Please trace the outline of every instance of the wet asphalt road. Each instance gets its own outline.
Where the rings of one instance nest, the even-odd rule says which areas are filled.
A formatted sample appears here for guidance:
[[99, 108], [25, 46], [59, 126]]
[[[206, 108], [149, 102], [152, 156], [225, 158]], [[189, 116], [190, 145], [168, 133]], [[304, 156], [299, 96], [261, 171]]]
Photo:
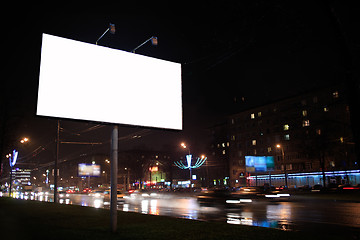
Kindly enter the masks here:
[[[212, 221], [219, 221], [226, 222], [230, 224], [237, 224], [266, 227], [277, 228], [284, 230], [295, 230], [334, 233], [353, 231], [357, 234], [360, 232], [360, 202], [338, 202], [323, 200], [312, 201], [299, 199], [293, 197], [290, 201], [276, 202], [261, 200], [229, 208], [221, 205], [213, 206], [200, 206], [195, 197], [176, 195], [159, 195], [154, 196], [130, 198], [118, 203], [118, 209], [122, 211], [128, 211], [146, 214], [161, 215], [199, 220]], [[72, 194], [67, 197], [61, 198], [59, 203], [68, 204], [73, 204], [100, 208], [104, 207], [108, 209], [109, 205], [108, 199], [103, 197], [98, 197], [81, 194]]]

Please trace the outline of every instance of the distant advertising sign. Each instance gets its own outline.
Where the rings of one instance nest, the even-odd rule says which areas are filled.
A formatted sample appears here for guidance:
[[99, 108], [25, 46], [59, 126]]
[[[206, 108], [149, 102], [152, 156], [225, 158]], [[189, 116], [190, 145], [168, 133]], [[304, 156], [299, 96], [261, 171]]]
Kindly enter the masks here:
[[100, 165], [96, 164], [87, 164], [82, 163], [78, 164], [78, 176], [81, 177], [87, 176], [96, 177], [100, 176], [101, 172], [101, 170]]
[[149, 170], [151, 172], [157, 172], [158, 171], [158, 167], [156, 166], [152, 167], [150, 167]]
[[274, 169], [274, 157], [272, 156], [245, 156], [246, 172], [254, 173], [255, 172], [264, 172], [273, 171]]

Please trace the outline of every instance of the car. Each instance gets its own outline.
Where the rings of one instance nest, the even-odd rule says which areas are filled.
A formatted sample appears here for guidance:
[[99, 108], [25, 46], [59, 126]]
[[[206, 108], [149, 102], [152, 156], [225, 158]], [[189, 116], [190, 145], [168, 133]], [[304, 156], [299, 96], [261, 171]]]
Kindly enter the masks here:
[[245, 198], [254, 200], [259, 201], [265, 200], [276, 201], [285, 201], [289, 200], [290, 196], [290, 195], [284, 187], [264, 186], [253, 186], [251, 187], [243, 187], [238, 190], [240, 191], [235, 192], [234, 195], [236, 195], [241, 199]]
[[68, 189], [66, 192], [66, 193], [71, 194], [72, 194], [76, 193], [76, 191], [72, 189]]
[[315, 184], [312, 188], [312, 190], [310, 191], [315, 192], [321, 192], [319, 191], [323, 190], [323, 186], [320, 184]]
[[351, 192], [360, 190], [360, 188], [359, 184], [354, 186], [349, 184], [342, 184], [344, 185], [339, 185], [338, 188], [339, 191], [346, 192]]
[[[124, 201], [124, 198], [125, 194], [119, 190], [117, 190], [117, 201], [120, 202]], [[111, 195], [111, 190], [109, 189], [110, 190], [105, 190], [103, 193], [104, 200], [105, 199], [107, 200], [110, 201]]]
[[89, 192], [89, 196], [92, 196], [96, 198], [103, 198], [105, 194], [104, 195], [104, 191], [100, 190], [96, 190], [92, 191], [90, 194]]
[[59, 190], [58, 195], [60, 199], [63, 198], [68, 198], [69, 196], [68, 192], [67, 194], [66, 191], [60, 191]]
[[91, 193], [92, 190], [89, 188], [84, 188], [82, 192], [83, 193]]
[[197, 200], [200, 206], [209, 206], [234, 207], [239, 207], [243, 205], [245, 203], [249, 203], [253, 201], [249, 198], [242, 198], [226, 189], [212, 189], [203, 191], [198, 195], [197, 196]]
[[117, 190], [117, 201], [119, 202], [123, 202], [124, 200], [124, 198], [125, 194], [119, 190]]

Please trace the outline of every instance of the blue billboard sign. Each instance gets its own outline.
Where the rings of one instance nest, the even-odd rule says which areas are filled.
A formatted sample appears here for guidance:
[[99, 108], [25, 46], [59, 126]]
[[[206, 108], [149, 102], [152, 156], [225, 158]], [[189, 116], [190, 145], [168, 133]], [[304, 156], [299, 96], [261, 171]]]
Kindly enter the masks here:
[[274, 169], [274, 157], [272, 156], [245, 156], [246, 172], [252, 172], [250, 173], [259, 172], [264, 172], [273, 171]]

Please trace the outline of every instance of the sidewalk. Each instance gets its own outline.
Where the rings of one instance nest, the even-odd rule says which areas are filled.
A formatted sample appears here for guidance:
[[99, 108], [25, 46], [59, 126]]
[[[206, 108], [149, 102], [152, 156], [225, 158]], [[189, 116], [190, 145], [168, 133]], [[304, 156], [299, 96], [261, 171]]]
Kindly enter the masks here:
[[319, 239], [319, 237], [325, 237], [328, 239], [338, 239], [340, 236], [321, 236], [311, 233], [284, 231], [275, 229], [238, 225], [232, 225], [220, 222], [207, 222], [173, 218], [161, 216], [145, 215], [136, 213], [124, 212], [118, 211], [118, 233], [110, 233], [109, 220], [110, 222], [109, 210], [69, 205], [65, 205], [43, 202], [19, 200], [2, 197], [0, 199], [0, 214], [1, 238], [8, 237], [12, 239], [62, 239], [60, 240], [83, 239], [89, 240], [96, 239], [169, 239], [173, 240], [196, 239], [268, 239], [280, 240], [285, 239]]

